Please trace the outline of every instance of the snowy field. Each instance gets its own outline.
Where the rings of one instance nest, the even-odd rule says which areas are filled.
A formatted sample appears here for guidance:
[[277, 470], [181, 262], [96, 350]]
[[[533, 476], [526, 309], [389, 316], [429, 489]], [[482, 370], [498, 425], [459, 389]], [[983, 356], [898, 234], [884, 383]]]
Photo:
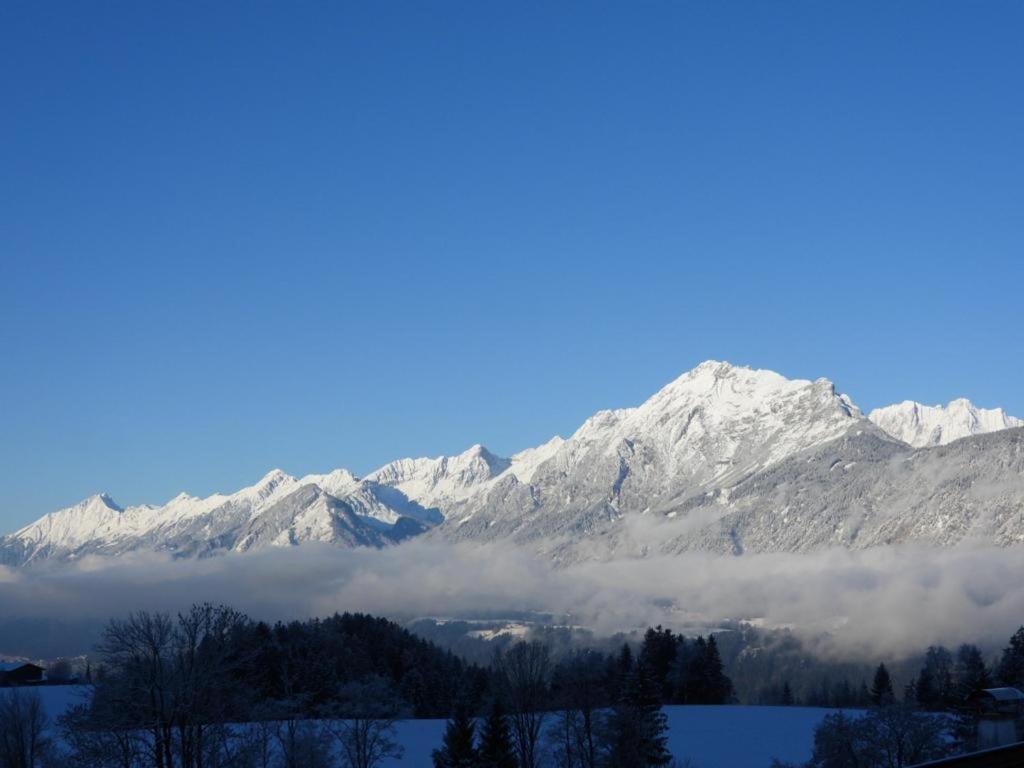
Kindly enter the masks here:
[[[681, 761], [688, 758], [695, 768], [769, 768], [774, 757], [789, 762], [803, 762], [810, 757], [815, 726], [832, 710], [798, 707], [709, 706], [672, 706], [664, 708], [670, 723], [669, 746], [674, 756]], [[443, 720], [404, 721], [399, 727], [399, 738], [407, 750], [403, 761], [390, 761], [387, 766], [432, 767], [430, 752], [440, 744], [445, 724]]]
[[[814, 727], [832, 710], [799, 707], [711, 706], [670, 706], [665, 708], [670, 727], [669, 747], [678, 760], [689, 759], [696, 768], [769, 768], [773, 757], [789, 762], [802, 762], [810, 757]], [[409, 720], [398, 723], [398, 736], [406, 751], [404, 760], [384, 763], [387, 767], [431, 768], [431, 750], [440, 745], [445, 720]], [[82, 701], [83, 689], [73, 686], [36, 687], [50, 717], [56, 719], [66, 708]]]

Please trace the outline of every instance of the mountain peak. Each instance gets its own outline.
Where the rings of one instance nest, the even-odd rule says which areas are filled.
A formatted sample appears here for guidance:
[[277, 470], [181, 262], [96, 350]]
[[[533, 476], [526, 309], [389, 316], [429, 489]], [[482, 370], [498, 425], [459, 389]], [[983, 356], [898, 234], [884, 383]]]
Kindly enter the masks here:
[[703, 381], [712, 382], [716, 380], [745, 375], [768, 376], [782, 378], [779, 374], [769, 370], [754, 369], [748, 366], [737, 365], [724, 361], [709, 359], [699, 364], [691, 370], [684, 373], [668, 386], [681, 381]]
[[789, 398], [798, 392], [810, 391], [827, 401], [842, 398], [846, 406], [853, 405], [848, 397], [836, 395], [834, 384], [831, 380], [822, 377], [813, 381], [802, 379], [790, 379], [774, 371], [733, 364], [725, 361], [707, 360], [680, 376], [653, 396], [643, 407], [659, 402], [664, 403], [681, 398], [686, 400], [696, 397], [713, 402], [721, 401], [741, 407], [748, 407], [771, 402], [779, 398]]
[[966, 398], [955, 398], [946, 405], [929, 406], [910, 400], [876, 409], [869, 413], [868, 418], [891, 436], [916, 447], [943, 445], [968, 436], [1024, 426], [1024, 420], [1010, 416], [1001, 408], [987, 409], [979, 408]]
[[89, 497], [81, 503], [81, 506], [88, 508], [93, 508], [98, 505], [117, 512], [122, 512], [123, 508], [118, 505], [107, 492], [102, 492]]
[[708, 359], [698, 364], [691, 372], [697, 372], [711, 370], [716, 371], [720, 370], [726, 372], [741, 366], [736, 366], [726, 361], [722, 361], [713, 359]]
[[489, 464], [501, 460], [497, 455], [492, 452], [480, 443], [476, 443], [455, 458], [459, 459], [472, 460], [479, 459], [484, 461]]

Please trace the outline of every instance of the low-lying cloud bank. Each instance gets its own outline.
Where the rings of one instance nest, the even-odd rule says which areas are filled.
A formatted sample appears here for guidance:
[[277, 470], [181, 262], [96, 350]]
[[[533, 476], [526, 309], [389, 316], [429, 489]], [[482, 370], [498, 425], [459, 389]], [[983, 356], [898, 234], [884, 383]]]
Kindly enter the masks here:
[[464, 615], [482, 612], [544, 611], [605, 634], [660, 623], [679, 629], [711, 627], [724, 620], [756, 619], [768, 626], [789, 626], [825, 652], [849, 657], [910, 654], [934, 642], [1000, 644], [1024, 621], [1024, 549], [976, 548], [932, 550], [897, 547], [854, 552], [839, 549], [801, 555], [782, 554], [726, 556], [699, 553], [591, 563], [558, 569], [508, 545], [468, 545], [419, 540], [385, 550], [344, 550], [318, 544], [197, 560], [174, 560], [161, 556], [128, 556], [112, 562], [90, 559], [69, 568], [0, 569], [0, 635], [4, 619], [60, 618], [78, 620], [122, 615], [132, 609], [176, 610], [196, 601], [226, 602], [258, 618], [287, 619], [345, 611], [363, 611], [395, 618]]

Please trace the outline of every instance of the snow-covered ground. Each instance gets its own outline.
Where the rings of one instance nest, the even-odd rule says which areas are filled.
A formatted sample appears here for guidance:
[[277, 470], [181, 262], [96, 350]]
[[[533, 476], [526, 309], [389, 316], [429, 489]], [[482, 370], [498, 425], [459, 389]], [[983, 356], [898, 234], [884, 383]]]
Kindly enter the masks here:
[[[689, 759], [696, 768], [769, 768], [773, 757], [790, 762], [801, 762], [810, 757], [814, 728], [831, 709], [792, 707], [720, 706], [671, 706], [665, 708], [670, 727], [669, 745], [673, 755], [681, 761]], [[405, 748], [405, 758], [385, 763], [387, 767], [431, 768], [431, 750], [440, 745], [445, 725], [445, 720], [409, 720], [398, 723], [398, 738]], [[82, 701], [83, 690], [76, 686], [48, 686], [34, 689], [39, 693], [50, 717], [55, 720], [66, 708]]]
[[[800, 707], [710, 706], [673, 706], [665, 708], [670, 727], [669, 746], [674, 756], [682, 762], [688, 758], [695, 768], [769, 768], [774, 757], [789, 762], [804, 762], [810, 757], [815, 726], [832, 710]], [[443, 720], [404, 721], [399, 726], [399, 738], [407, 751], [404, 760], [385, 763], [390, 768], [401, 766], [431, 768], [430, 751], [440, 744], [445, 724]]]
[[[42, 686], [16, 689], [26, 693], [34, 692], [39, 695], [45, 710], [52, 723], [66, 710], [71, 707], [86, 702], [90, 688], [86, 686], [70, 685], [55, 685], [53, 686]], [[8, 690], [15, 689], [4, 689], [0, 694]]]

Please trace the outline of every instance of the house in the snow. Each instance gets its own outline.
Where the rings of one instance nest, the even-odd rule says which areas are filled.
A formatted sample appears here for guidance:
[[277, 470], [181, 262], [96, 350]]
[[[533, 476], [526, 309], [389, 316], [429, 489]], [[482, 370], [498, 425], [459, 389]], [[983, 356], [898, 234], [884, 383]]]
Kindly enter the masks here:
[[972, 695], [971, 700], [977, 708], [978, 723], [978, 744], [981, 749], [1002, 746], [1022, 741], [1024, 737], [1024, 693], [1013, 687], [983, 689]]
[[45, 669], [34, 664], [21, 662], [0, 662], [0, 686], [36, 685], [43, 682]]

